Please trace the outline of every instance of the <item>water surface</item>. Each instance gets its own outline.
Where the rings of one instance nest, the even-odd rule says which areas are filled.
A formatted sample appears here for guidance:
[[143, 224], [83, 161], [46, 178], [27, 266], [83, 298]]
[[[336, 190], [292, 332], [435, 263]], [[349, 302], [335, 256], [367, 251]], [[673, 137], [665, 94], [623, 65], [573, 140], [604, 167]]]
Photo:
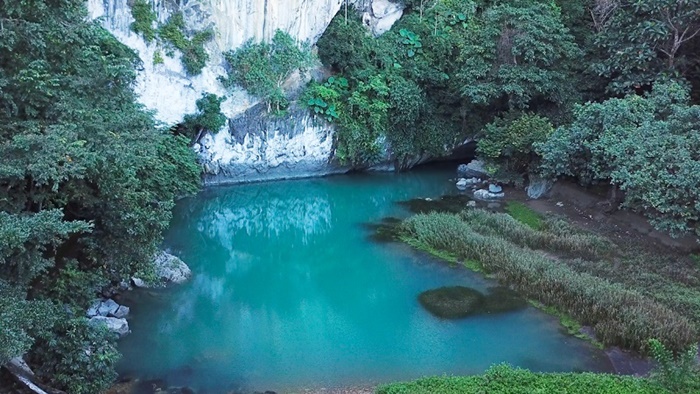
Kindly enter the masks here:
[[368, 237], [370, 231], [362, 224], [408, 213], [394, 202], [417, 197], [436, 197], [455, 190], [448, 171], [427, 169], [405, 174], [346, 175], [326, 178], [266, 183], [207, 189], [197, 196], [179, 202], [165, 246], [189, 264], [195, 276], [188, 284], [163, 291], [136, 292], [130, 322], [133, 333], [121, 341], [122, 359], [120, 369], [123, 374], [148, 379], [163, 378], [171, 385], [185, 385], [204, 392], [218, 393], [233, 390], [289, 390], [308, 388], [366, 385], [438, 374], [478, 374], [493, 364], [505, 362], [539, 371], [606, 370], [601, 353], [584, 342], [563, 334], [556, 320], [532, 308], [506, 314], [477, 316], [455, 321], [440, 320], [422, 309], [416, 298], [420, 292], [437, 287], [460, 285], [484, 291], [495, 284], [463, 268], [454, 268], [403, 245], [373, 243]]

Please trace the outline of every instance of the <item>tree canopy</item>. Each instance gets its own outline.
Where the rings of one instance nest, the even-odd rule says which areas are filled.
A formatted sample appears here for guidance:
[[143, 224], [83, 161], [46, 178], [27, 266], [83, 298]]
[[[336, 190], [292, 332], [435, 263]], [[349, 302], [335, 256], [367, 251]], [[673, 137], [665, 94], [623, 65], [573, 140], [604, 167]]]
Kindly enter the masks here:
[[[0, 303], [14, 307], [0, 311], [0, 324], [3, 328], [1, 361], [28, 353], [28, 359], [46, 367], [39, 370], [58, 387], [77, 393], [95, 393], [110, 384], [115, 353], [107, 341], [85, 359], [84, 345], [105, 340], [105, 335], [88, 326], [81, 312], [102, 286], [129, 278], [135, 272], [146, 269], [161, 239], [161, 232], [168, 224], [175, 197], [197, 190], [200, 172], [185, 139], [157, 129], [153, 117], [138, 104], [132, 89], [138, 57], [96, 23], [88, 22], [84, 2], [79, 0], [43, 1], [0, 1], [0, 177]], [[51, 348], [51, 352], [34, 352], [40, 346]], [[68, 360], [82, 359], [83, 367]]]

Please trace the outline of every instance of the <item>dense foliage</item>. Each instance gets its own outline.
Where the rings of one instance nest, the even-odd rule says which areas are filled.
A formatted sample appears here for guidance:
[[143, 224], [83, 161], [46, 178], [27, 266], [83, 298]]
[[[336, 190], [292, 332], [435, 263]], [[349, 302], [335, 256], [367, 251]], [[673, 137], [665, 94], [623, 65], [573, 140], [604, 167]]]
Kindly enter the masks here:
[[18, 2], [0, 2], [0, 183], [0, 361], [24, 355], [37, 369], [37, 373], [54, 385], [74, 393], [97, 393], [110, 383], [116, 358], [112, 335], [88, 324], [82, 316], [87, 304], [103, 286], [118, 283], [137, 271], [146, 270], [170, 218], [170, 210], [177, 196], [196, 191], [199, 179], [199, 169], [185, 139], [157, 130], [152, 116], [140, 107], [131, 88], [134, 81], [137, 56], [97, 24], [88, 22], [84, 2], [79, 0], [44, 1], [30, 0]]
[[197, 113], [185, 115], [180, 128], [184, 129], [185, 135], [193, 137], [195, 142], [198, 141], [204, 130], [214, 133], [218, 132], [226, 123], [227, 119], [221, 112], [221, 104], [227, 97], [219, 97], [210, 93], [204, 93], [201, 98], [196, 101]]
[[546, 175], [553, 176], [563, 175], [576, 176], [584, 183], [599, 182], [609, 182], [623, 190], [625, 194], [624, 206], [641, 211], [659, 228], [678, 234], [693, 232], [700, 235], [700, 170], [700, 106], [689, 104], [688, 89], [677, 83], [657, 83], [651, 93], [645, 96], [632, 95], [619, 99], [615, 98], [599, 103], [589, 103], [576, 107], [574, 123], [560, 127], [546, 142], [539, 145], [537, 149], [543, 158], [541, 169]]
[[697, 205], [698, 119], [690, 100], [700, 92], [700, 59], [696, 54], [700, 44], [700, 18], [698, 1], [674, 1], [584, 0], [547, 2], [535, 0], [499, 2], [481, 0], [447, 1], [404, 1], [405, 14], [387, 33], [375, 38], [359, 20], [340, 12], [318, 42], [319, 58], [336, 73], [327, 82], [310, 84], [303, 101], [318, 118], [336, 124], [336, 157], [342, 162], [360, 167], [386, 159], [387, 152], [398, 168], [407, 168], [424, 156], [445, 154], [456, 145], [473, 138], [479, 140], [478, 154], [502, 182], [521, 184], [533, 175], [577, 177], [582, 183], [609, 183], [625, 192], [624, 206], [645, 212], [659, 229], [670, 230], [675, 234], [696, 231], [699, 218]]
[[484, 375], [461, 377], [448, 376], [423, 378], [413, 382], [389, 384], [378, 388], [377, 394], [473, 394], [482, 393], [505, 394], [556, 393], [579, 394], [597, 393], [602, 394], [663, 394], [672, 392], [648, 380], [627, 376], [585, 373], [534, 373], [523, 369], [511, 367], [507, 365], [492, 366]]
[[269, 108], [273, 107], [278, 111], [285, 109], [289, 104], [283, 88], [285, 81], [297, 70], [303, 71], [310, 66], [312, 58], [309, 48], [297, 45], [296, 41], [288, 34], [278, 29], [270, 43], [263, 42], [257, 43], [251, 40], [245, 43], [242, 47], [235, 50], [226, 52], [224, 56], [227, 63], [228, 77], [220, 79], [226, 88], [235, 85], [241, 86], [267, 104]]
[[489, 5], [468, 1], [445, 1], [415, 4], [409, 3], [409, 11], [391, 30], [378, 38], [374, 38], [359, 21], [337, 15], [318, 44], [320, 59], [348, 81], [347, 86], [312, 84], [308, 93], [309, 100], [320, 100], [334, 106], [336, 115], [327, 119], [337, 124], [337, 155], [341, 161], [357, 165], [371, 164], [380, 159], [380, 153], [387, 145], [399, 169], [410, 166], [414, 159], [423, 155], [442, 155], [457, 144], [476, 135], [479, 129], [501, 111], [512, 109], [540, 109], [556, 112], [565, 110], [563, 105], [572, 100], [572, 92], [565, 83], [571, 73], [569, 66], [580, 51], [562, 20], [559, 8], [549, 3], [525, 2]]

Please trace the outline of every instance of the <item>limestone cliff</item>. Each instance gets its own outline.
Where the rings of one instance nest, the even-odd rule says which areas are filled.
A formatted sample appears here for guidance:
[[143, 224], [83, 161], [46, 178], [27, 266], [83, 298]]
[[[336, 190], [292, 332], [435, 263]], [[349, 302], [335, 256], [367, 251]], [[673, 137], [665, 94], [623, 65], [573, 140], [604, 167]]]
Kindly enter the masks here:
[[[150, 0], [159, 22], [163, 23], [175, 12], [182, 12], [188, 29], [213, 28], [216, 37], [205, 46], [210, 59], [200, 75], [188, 76], [180, 62], [179, 52], [172, 57], [163, 56], [163, 64], [153, 64], [154, 53], [159, 50], [156, 43], [147, 44], [140, 35], [131, 31], [131, 0], [88, 0], [89, 17], [100, 21], [115, 37], [138, 53], [144, 64], [137, 77], [136, 91], [145, 107], [154, 111], [157, 119], [167, 125], [173, 125], [181, 121], [184, 115], [196, 111], [195, 101], [206, 92], [228, 97], [222, 106], [222, 111], [230, 120], [229, 125], [215, 135], [207, 135], [197, 149], [203, 160], [208, 183], [232, 183], [258, 180], [320, 175], [343, 170], [328, 164], [332, 154], [332, 127], [314, 122], [304, 111], [294, 111], [284, 119], [269, 118], [256, 108], [257, 101], [243, 91], [226, 91], [216, 78], [225, 74], [222, 53], [238, 47], [248, 40], [269, 40], [277, 29], [282, 29], [297, 39], [314, 44], [323, 33], [336, 13], [344, 9], [344, 0]], [[366, 24], [376, 34], [385, 33], [402, 14], [402, 9], [398, 4], [388, 0], [349, 0], [361, 13]]]

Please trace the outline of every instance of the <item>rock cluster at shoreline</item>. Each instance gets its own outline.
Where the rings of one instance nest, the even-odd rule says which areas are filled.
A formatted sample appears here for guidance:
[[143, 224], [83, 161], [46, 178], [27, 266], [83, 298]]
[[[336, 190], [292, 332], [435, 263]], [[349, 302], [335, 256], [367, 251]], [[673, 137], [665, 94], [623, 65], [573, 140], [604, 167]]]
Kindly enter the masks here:
[[156, 282], [152, 283], [138, 277], [132, 277], [132, 283], [139, 288], [150, 288], [161, 287], [168, 284], [181, 284], [187, 281], [192, 275], [190, 268], [179, 258], [167, 252], [163, 251], [154, 256], [153, 267], [156, 278]]
[[96, 299], [86, 313], [86, 315], [90, 320], [90, 324], [102, 324], [107, 327], [110, 331], [122, 337], [131, 332], [126, 318], [130, 310], [128, 306], [120, 305], [111, 299]]
[[[473, 160], [468, 164], [462, 164], [457, 167], [457, 177], [456, 187], [461, 191], [465, 191], [470, 188], [472, 189], [474, 198], [485, 201], [501, 199], [505, 197], [502, 187], [496, 183], [489, 181], [490, 175], [486, 169], [483, 162], [477, 160]], [[482, 190], [483, 185], [488, 187]]]

